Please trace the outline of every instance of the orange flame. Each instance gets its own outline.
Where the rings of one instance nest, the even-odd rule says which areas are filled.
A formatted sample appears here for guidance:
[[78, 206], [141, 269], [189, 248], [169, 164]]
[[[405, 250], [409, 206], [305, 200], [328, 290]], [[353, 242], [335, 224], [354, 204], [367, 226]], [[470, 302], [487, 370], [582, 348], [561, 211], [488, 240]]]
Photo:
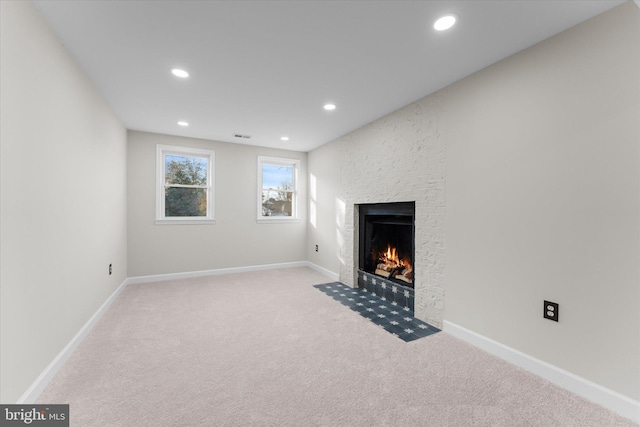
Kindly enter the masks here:
[[408, 270], [413, 270], [411, 265], [410, 260], [402, 259], [398, 258], [397, 249], [388, 245], [387, 251], [382, 253], [379, 260], [394, 267], [399, 267], [401, 266]]

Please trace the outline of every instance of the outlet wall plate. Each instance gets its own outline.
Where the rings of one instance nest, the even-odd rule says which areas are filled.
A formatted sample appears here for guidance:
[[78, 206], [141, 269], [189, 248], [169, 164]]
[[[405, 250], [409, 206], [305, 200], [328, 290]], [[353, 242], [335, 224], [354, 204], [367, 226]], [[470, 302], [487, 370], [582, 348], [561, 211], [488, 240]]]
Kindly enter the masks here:
[[559, 318], [558, 316], [559, 314], [559, 305], [560, 304], [544, 300], [544, 304], [543, 317], [547, 319], [552, 320], [558, 322]]

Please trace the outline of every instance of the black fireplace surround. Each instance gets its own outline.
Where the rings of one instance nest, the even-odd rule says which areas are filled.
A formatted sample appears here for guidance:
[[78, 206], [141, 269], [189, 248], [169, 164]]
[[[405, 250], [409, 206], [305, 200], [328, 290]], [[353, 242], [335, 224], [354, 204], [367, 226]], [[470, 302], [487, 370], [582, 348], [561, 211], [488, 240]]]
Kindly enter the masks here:
[[391, 284], [402, 286], [413, 290], [414, 286], [415, 268], [414, 264], [415, 254], [415, 202], [399, 202], [395, 203], [359, 204], [359, 270], [385, 279]]

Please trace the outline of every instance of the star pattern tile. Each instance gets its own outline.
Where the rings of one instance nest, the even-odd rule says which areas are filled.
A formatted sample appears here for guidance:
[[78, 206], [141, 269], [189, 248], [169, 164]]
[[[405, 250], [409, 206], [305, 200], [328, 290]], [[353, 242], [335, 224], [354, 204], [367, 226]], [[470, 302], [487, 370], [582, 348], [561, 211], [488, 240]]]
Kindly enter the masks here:
[[[368, 290], [362, 289], [355, 289], [339, 282], [333, 282], [333, 283], [321, 284], [313, 286], [319, 290], [353, 311], [406, 342], [413, 341], [422, 337], [428, 336], [440, 331], [439, 329], [408, 315], [407, 311], [403, 310], [400, 313], [395, 305], [375, 295], [373, 297]], [[351, 296], [357, 296], [360, 298], [354, 298]]]

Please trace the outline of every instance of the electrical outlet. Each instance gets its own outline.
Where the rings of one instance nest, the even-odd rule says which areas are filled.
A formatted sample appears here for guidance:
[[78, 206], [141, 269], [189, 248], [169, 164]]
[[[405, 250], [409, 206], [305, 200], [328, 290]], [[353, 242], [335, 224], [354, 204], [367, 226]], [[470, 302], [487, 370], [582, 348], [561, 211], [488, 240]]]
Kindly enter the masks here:
[[544, 315], [543, 313], [544, 318], [552, 320], [558, 322], [559, 308], [559, 304], [557, 303], [552, 302], [548, 301], [544, 301]]
[[112, 275], [112, 264], [109, 264], [109, 275]]
[[316, 243], [315, 248], [315, 252], [318, 252], [318, 246]]

